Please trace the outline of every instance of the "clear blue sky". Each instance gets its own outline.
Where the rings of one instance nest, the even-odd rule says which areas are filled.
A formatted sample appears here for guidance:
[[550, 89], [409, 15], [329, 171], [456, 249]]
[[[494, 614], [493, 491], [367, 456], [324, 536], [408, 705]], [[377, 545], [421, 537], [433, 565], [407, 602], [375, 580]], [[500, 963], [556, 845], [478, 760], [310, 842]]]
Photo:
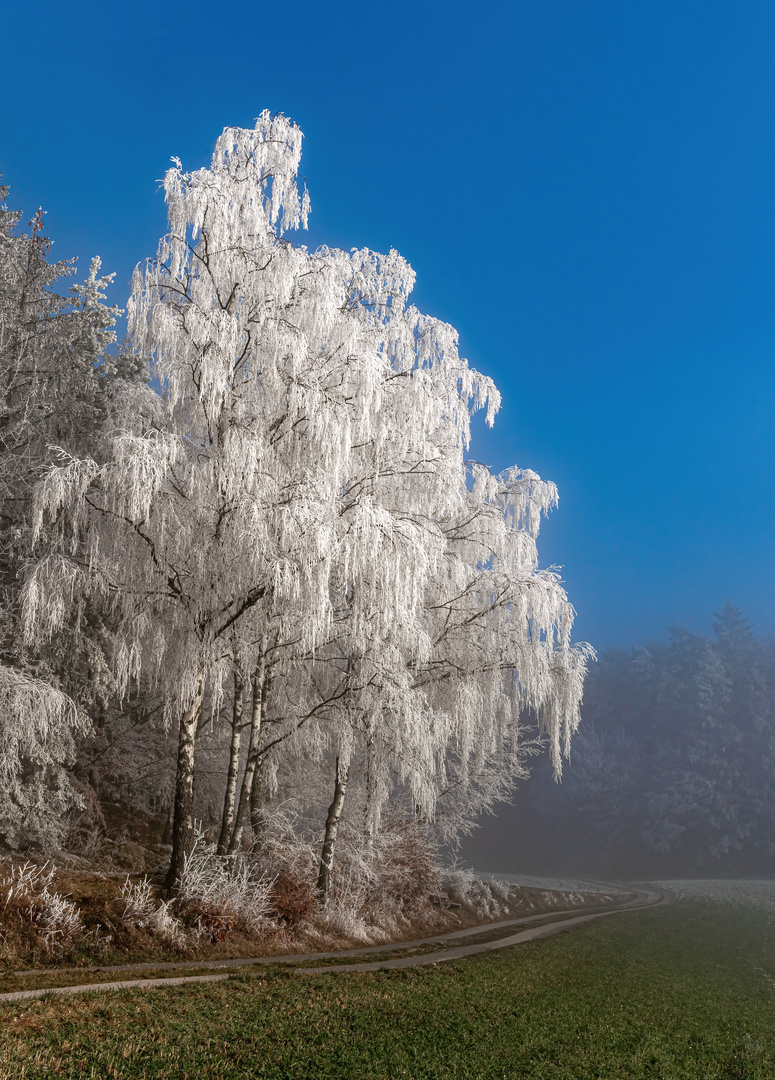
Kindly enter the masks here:
[[79, 255], [84, 273], [92, 253], [118, 274], [112, 300], [123, 305], [134, 263], [153, 253], [166, 218], [157, 182], [174, 154], [189, 168], [205, 165], [224, 125], [249, 125], [264, 107], [290, 115], [306, 133], [303, 167], [313, 202], [309, 243], [398, 249], [418, 271], [418, 306], [455, 324], [470, 362], [497, 381], [505, 402], [492, 435], [478, 430], [474, 454], [494, 466], [528, 465], [559, 485], [561, 502], [542, 533], [542, 562], [563, 564], [569, 594], [578, 610], [577, 635], [601, 648], [659, 637], [676, 620], [707, 633], [712, 611], [729, 597], [763, 633], [775, 629], [775, 4], [701, 0], [517, 0], [513, 2], [326, 3], [262, 4], [240, 0], [163, 5], [142, 0], [130, 5], [42, 1], [4, 11], [0, 169], [27, 218], [42, 204], [57, 256]]

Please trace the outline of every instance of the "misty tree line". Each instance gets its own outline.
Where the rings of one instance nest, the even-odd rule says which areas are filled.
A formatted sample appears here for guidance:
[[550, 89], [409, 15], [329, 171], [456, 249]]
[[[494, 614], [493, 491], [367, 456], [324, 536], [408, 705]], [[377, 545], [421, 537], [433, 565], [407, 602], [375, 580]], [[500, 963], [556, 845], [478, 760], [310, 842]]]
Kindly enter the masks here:
[[602, 654], [587, 676], [582, 727], [574, 740], [572, 762], [558, 791], [545, 776], [532, 793], [533, 804], [549, 832], [566, 832], [566, 847], [578, 864], [612, 870], [716, 873], [721, 870], [771, 873], [775, 856], [775, 640], [757, 640], [749, 624], [735, 606], [727, 602], [715, 615], [713, 640], [693, 634], [680, 626], [672, 629], [667, 643], [657, 642], [625, 652], [610, 649]]
[[164, 178], [170, 225], [154, 257], [136, 271], [128, 304], [128, 339], [115, 357], [106, 352], [118, 310], [104, 305], [106, 286], [96, 261], [86, 282], [61, 298], [53, 285], [75, 267], [48, 261], [40, 214], [25, 233], [15, 212], [0, 210], [0, 304], [3, 635], [0, 674], [0, 833], [7, 847], [60, 845], [68, 828], [98, 821], [108, 802], [167, 821], [172, 850], [168, 884], [174, 889], [200, 821], [223, 858], [267, 847], [269, 833], [288, 859], [315, 850], [317, 894], [324, 904], [332, 886], [340, 825], [364, 859], [385, 859], [384, 838], [400, 825], [437, 840], [450, 840], [524, 776], [526, 757], [546, 743], [555, 774], [576, 728], [589, 649], [571, 644], [572, 611], [556, 573], [538, 569], [536, 542], [541, 516], [557, 502], [554, 485], [516, 467], [498, 475], [467, 457], [471, 414], [486, 407], [489, 424], [498, 408], [497, 389], [458, 356], [456, 332], [409, 304], [415, 274], [397, 252], [309, 250], [284, 238], [285, 231], [305, 227], [310, 198], [297, 181], [302, 132], [284, 117], [263, 113], [252, 130], [225, 129], [209, 168], [186, 174], [177, 161]]

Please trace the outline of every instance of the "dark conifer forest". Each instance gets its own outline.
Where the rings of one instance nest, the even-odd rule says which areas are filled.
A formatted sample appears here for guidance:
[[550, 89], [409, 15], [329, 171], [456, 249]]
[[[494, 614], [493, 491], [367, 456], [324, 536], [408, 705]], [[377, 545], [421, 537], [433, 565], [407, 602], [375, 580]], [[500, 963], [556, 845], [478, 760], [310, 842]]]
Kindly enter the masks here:
[[688, 875], [697, 876], [769, 875], [775, 865], [775, 640], [758, 638], [745, 616], [729, 601], [716, 612], [710, 639], [674, 625], [667, 639], [623, 650], [609, 649], [591, 666], [586, 682], [581, 724], [559, 786], [540, 762], [507, 817], [518, 824], [514, 838], [516, 863], [525, 860], [534, 869], [558, 872], [569, 869], [620, 876]]

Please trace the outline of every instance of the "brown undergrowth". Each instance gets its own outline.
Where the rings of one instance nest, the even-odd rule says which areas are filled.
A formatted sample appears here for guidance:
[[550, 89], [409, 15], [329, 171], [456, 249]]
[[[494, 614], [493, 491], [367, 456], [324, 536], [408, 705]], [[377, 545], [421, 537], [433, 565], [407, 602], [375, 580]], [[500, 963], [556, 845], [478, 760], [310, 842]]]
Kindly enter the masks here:
[[315, 852], [312, 845], [295, 842], [291, 832], [263, 836], [260, 849], [230, 860], [219, 857], [201, 833], [190, 857], [179, 896], [169, 900], [161, 889], [169, 851], [160, 844], [89, 840], [75, 853], [63, 853], [55, 862], [9, 857], [0, 861], [0, 971], [13, 972], [85, 966], [176, 962], [320, 951], [405, 940], [464, 928], [472, 925], [541, 912], [600, 905], [602, 894], [559, 892], [480, 880], [472, 871], [440, 867], [435, 852], [411, 821], [394, 821], [370, 847], [343, 829], [338, 854], [335, 888], [324, 910], [319, 908], [315, 887]]
[[[158, 963], [272, 955], [342, 948], [363, 943], [363, 934], [349, 935], [310, 905], [309, 891], [299, 889], [298, 882], [281, 882], [274, 896], [276, 905], [273, 916], [260, 931], [248, 929], [233, 913], [213, 910], [193, 903], [171, 904], [177, 933], [164, 933], [163, 926], [126, 912], [126, 877], [102, 872], [57, 868], [48, 888], [76, 910], [79, 920], [73, 932], [46, 936], [40, 920], [41, 901], [8, 904], [0, 913], [0, 964], [7, 972], [139, 963]], [[435, 894], [414, 907], [412, 918], [404, 918], [392, 940], [404, 940], [459, 929], [484, 921], [481, 903], [454, 901], [446, 894]], [[507, 897], [500, 896], [497, 916], [504, 918], [601, 904], [601, 894], [576, 894], [510, 886]], [[144, 876], [129, 876], [128, 883], [138, 888], [150, 884], [149, 895], [157, 912], [164, 903], [160, 885], [151, 885]], [[371, 937], [375, 945], [392, 939], [377, 927]]]

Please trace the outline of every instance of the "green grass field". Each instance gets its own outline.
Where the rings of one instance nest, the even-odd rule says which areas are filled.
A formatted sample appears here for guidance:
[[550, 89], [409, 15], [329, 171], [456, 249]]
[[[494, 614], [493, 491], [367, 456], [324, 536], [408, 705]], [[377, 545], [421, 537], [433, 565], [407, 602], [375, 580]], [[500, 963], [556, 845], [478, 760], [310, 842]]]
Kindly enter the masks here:
[[275, 969], [217, 984], [44, 1000], [3, 1007], [0, 1017], [0, 1077], [168, 1078], [199, 1080], [241, 1078], [413, 1078], [583, 1080], [587, 1078], [680, 1080], [775, 1080], [775, 907], [693, 899], [649, 910], [612, 916], [544, 940], [429, 969], [309, 977]]

